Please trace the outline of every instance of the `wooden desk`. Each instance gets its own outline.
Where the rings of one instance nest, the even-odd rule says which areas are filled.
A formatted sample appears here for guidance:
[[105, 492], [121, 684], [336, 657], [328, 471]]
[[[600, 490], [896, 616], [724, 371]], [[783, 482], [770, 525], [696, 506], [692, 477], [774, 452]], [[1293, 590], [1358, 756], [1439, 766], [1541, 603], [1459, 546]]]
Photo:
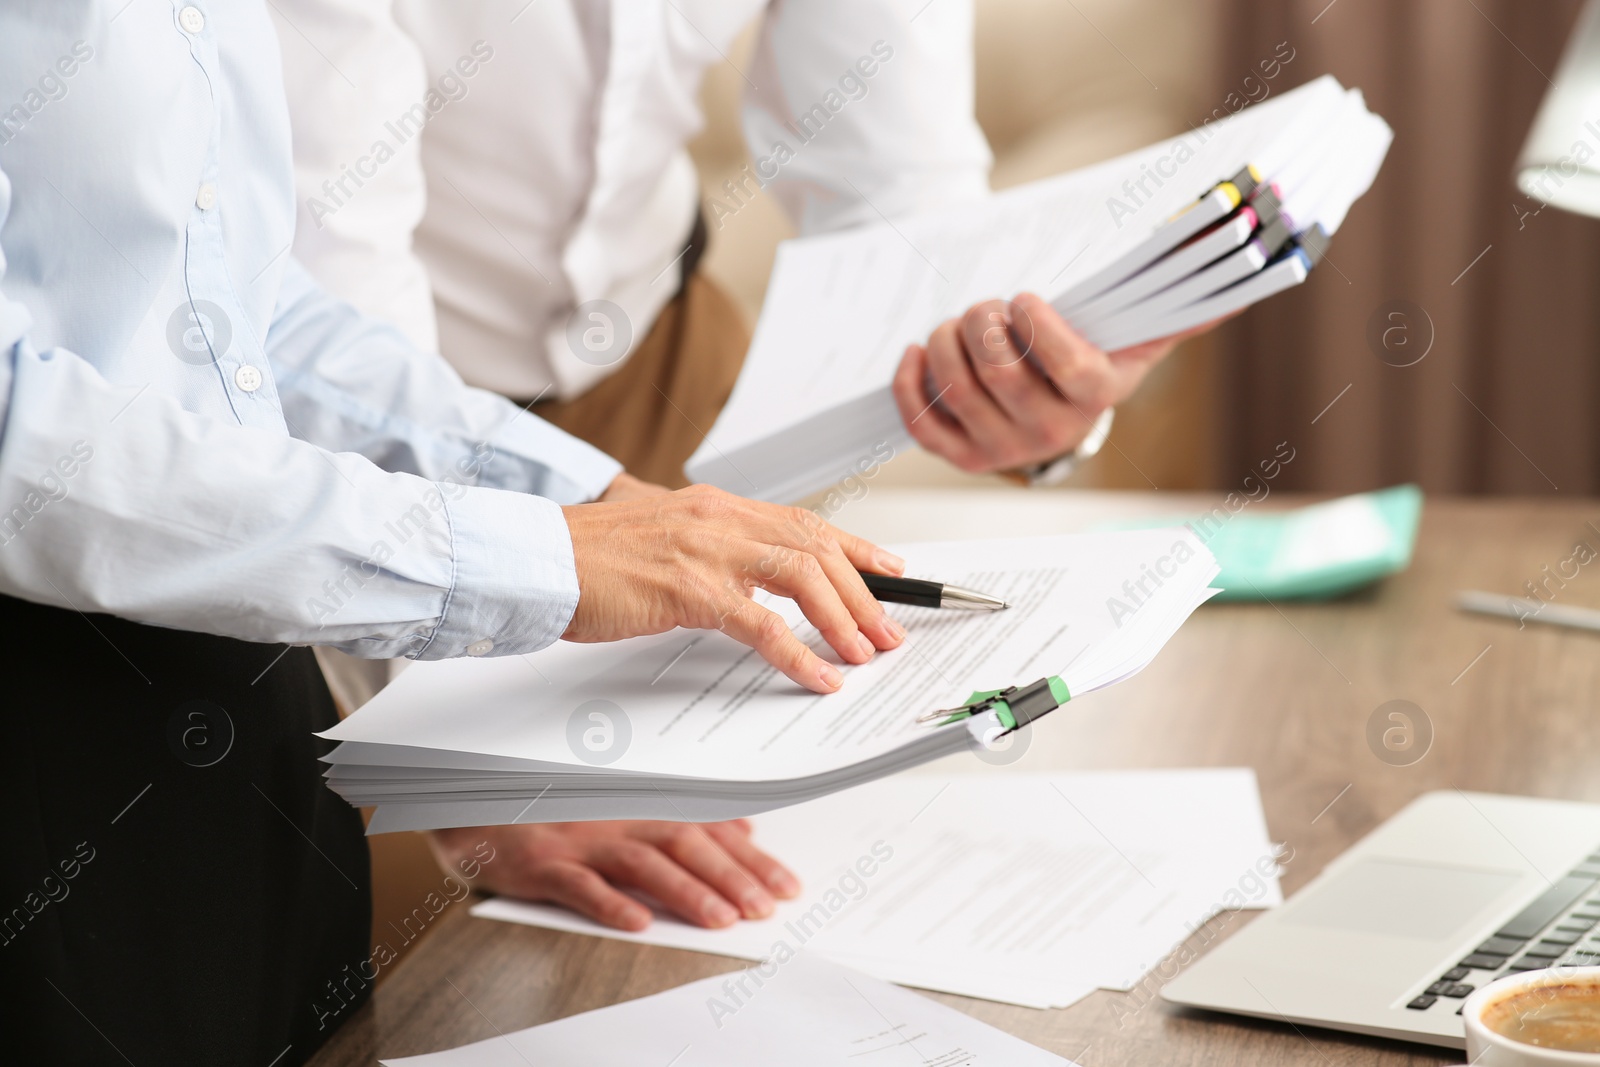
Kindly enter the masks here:
[[[1041, 731], [1020, 766], [1036, 769], [1249, 765], [1258, 773], [1270, 831], [1295, 850], [1282, 884], [1290, 894], [1348, 846], [1421, 792], [1449, 787], [1600, 801], [1600, 636], [1459, 614], [1449, 604], [1458, 587], [1514, 592], [1570, 556], [1579, 539], [1600, 550], [1600, 503], [1429, 500], [1415, 561], [1408, 573], [1333, 605], [1214, 605], [1201, 610], [1141, 677], [1085, 699]], [[450, 905], [427, 936], [313, 1062], [318, 1067], [373, 1064], [377, 1058], [435, 1051], [648, 994], [745, 965], [735, 960], [472, 919], [464, 902]], [[1173, 1009], [1160, 1001], [1101, 991], [1067, 1010], [1041, 1011], [933, 994], [970, 1014], [1091, 1067], [1121, 1064], [1440, 1064], [1461, 1059], [1442, 1050]], [[1077, 529], [1113, 513], [1179, 511], [1194, 500], [1150, 495], [970, 493], [955, 497], [881, 489], [836, 516], [841, 525], [886, 540]], [[1394, 697], [1418, 703], [1434, 725], [1432, 750], [1412, 766], [1390, 766], [1368, 749], [1365, 726], [1375, 708]], [[1563, 603], [1600, 605], [1600, 561], [1594, 562], [1557, 595]], [[1225, 924], [1230, 931], [1250, 921], [1247, 914]]]

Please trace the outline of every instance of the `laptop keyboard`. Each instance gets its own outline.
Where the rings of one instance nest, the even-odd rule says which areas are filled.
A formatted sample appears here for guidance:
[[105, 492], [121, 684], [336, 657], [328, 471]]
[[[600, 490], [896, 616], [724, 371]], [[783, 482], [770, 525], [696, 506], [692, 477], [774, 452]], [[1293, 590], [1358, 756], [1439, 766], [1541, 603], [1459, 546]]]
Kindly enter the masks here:
[[1596, 852], [1555, 883], [1494, 934], [1459, 961], [1405, 1006], [1413, 1011], [1445, 1010], [1455, 1002], [1455, 1014], [1461, 1014], [1459, 1002], [1482, 985], [1497, 978], [1526, 971], [1562, 966], [1600, 966], [1600, 933], [1595, 930], [1600, 921], [1600, 852]]

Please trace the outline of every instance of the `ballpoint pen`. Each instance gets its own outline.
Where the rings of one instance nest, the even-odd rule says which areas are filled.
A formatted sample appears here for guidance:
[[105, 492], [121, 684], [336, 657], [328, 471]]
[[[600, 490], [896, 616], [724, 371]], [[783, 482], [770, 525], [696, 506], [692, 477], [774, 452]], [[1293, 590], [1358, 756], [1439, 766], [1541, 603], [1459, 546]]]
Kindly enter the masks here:
[[1548, 603], [1540, 599], [1516, 597], [1478, 591], [1462, 591], [1457, 594], [1456, 603], [1458, 608], [1465, 611], [1514, 619], [1522, 625], [1532, 622], [1600, 632], [1600, 611], [1588, 608]]
[[881, 575], [862, 572], [861, 577], [869, 590], [877, 600], [889, 603], [899, 603], [924, 607], [966, 610], [993, 611], [1005, 609], [1010, 605], [1002, 599], [981, 592], [939, 582]]

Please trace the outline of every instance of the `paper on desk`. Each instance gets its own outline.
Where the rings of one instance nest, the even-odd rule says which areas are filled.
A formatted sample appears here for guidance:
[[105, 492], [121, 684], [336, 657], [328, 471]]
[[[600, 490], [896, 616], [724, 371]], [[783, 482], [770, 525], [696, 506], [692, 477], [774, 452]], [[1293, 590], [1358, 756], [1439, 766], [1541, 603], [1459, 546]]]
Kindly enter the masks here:
[[[559, 644], [533, 656], [417, 664], [366, 706], [323, 735], [343, 743], [330, 756], [329, 784], [354, 805], [379, 804], [370, 831], [565, 819], [643, 817], [709, 820], [775, 807], [744, 785], [832, 773], [924, 743], [931, 728], [916, 722], [918, 712], [962, 704], [974, 690], [1003, 688], [1055, 673], [1063, 677], [1076, 698], [1141, 670], [1210, 591], [1215, 564], [1193, 533], [1179, 529], [903, 546], [911, 574], [934, 576], [1008, 598], [1011, 608], [994, 614], [891, 607], [909, 633], [904, 646], [846, 668], [843, 691], [819, 697], [786, 680], [750, 650], [719, 633], [681, 631], [606, 645]], [[582, 761], [570, 734], [573, 715], [598, 701], [627, 723], [630, 739], [621, 755], [602, 767]], [[792, 601], [771, 601], [806, 643], [831, 656]]]
[[[890, 750], [925, 728], [896, 710], [953, 707], [976, 689], [1001, 688], [1059, 671], [1076, 695], [1114, 682], [1139, 663], [1141, 648], [1126, 644], [1144, 633], [1107, 609], [1110, 600], [1132, 607], [1123, 583], [1139, 579], [1183, 541], [1190, 556], [1139, 606], [1141, 618], [1171, 617], [1174, 630], [1207, 587], [1213, 564], [1191, 532], [1168, 530], [902, 545], [910, 574], [932, 576], [1004, 597], [1011, 606], [1003, 612], [962, 612], [889, 605], [910, 633], [904, 647], [877, 655], [865, 665], [841, 665], [846, 685], [837, 695], [817, 696], [783, 677], [750, 649], [715, 631], [682, 631], [606, 644], [556, 643], [533, 658], [463, 659], [415, 665], [365, 707], [322, 735], [326, 738], [431, 750], [430, 768], [495, 769], [495, 758], [514, 760], [507, 768], [541, 761], [566, 773], [612, 774], [629, 771], [706, 778], [790, 778], [833, 768], [845, 753], [856, 760]], [[632, 718], [632, 743], [616, 762], [594, 767], [571, 757], [565, 715], [543, 713], [550, 708], [569, 710], [595, 698], [613, 701]], [[791, 599], [767, 598], [804, 643], [837, 660]], [[336, 754], [340, 765], [369, 762], [358, 749]], [[440, 714], [464, 704], [470, 693], [470, 713]]]
[[756, 841], [795, 870], [805, 887], [799, 900], [781, 902], [773, 918], [710, 931], [660, 913], [644, 933], [617, 932], [560, 908], [496, 898], [473, 908], [477, 916], [757, 960], [805, 947], [876, 976], [909, 985], [1036, 1007], [1066, 1006], [1098, 987], [1127, 988], [1214, 913], [1230, 906], [1268, 907], [1281, 901], [1254, 775], [1248, 768], [1058, 773], [919, 774], [884, 780], [759, 818]]
[[766, 968], [705, 979], [661, 993], [433, 1054], [380, 1061], [385, 1067], [520, 1067], [581, 1064], [585, 1067], [637, 1067], [656, 1064], [686, 1067], [861, 1067], [1074, 1067], [1071, 1062], [932, 1000], [805, 954]]

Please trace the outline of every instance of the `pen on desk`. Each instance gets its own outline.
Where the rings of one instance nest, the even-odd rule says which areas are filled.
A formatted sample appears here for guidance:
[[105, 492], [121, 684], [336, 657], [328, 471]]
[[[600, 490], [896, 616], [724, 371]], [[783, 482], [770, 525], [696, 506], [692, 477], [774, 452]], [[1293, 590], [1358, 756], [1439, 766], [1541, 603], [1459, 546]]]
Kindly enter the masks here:
[[1009, 606], [1005, 600], [980, 592], [939, 582], [890, 576], [861, 572], [861, 577], [869, 590], [877, 600], [889, 603], [899, 603], [925, 607], [989, 611], [1002, 610]]
[[1548, 603], [1540, 599], [1515, 597], [1479, 591], [1460, 591], [1456, 597], [1457, 607], [1465, 611], [1514, 619], [1521, 623], [1534, 622], [1600, 632], [1600, 610]]

